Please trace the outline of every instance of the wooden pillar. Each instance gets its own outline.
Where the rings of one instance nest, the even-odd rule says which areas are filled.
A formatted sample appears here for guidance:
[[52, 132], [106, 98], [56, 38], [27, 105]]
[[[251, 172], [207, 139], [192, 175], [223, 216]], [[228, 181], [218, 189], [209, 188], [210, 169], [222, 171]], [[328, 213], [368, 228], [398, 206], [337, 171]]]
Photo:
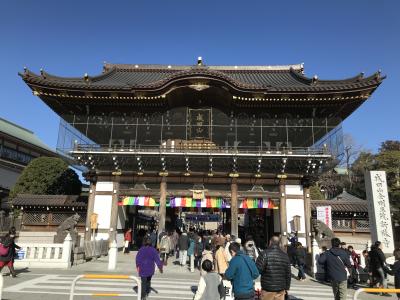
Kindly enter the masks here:
[[92, 233], [90, 221], [91, 216], [94, 210], [94, 206], [96, 191], [96, 184], [92, 182], [90, 184], [88, 202], [86, 218], [85, 233], [85, 241], [90, 241], [91, 239], [91, 233]]
[[286, 201], [286, 196], [285, 185], [284, 181], [281, 181], [279, 185], [280, 197], [280, 205], [279, 209], [280, 213], [280, 218], [281, 238], [281, 242], [282, 246], [288, 245], [287, 244], [287, 220]]
[[119, 182], [117, 182], [115, 178], [113, 182], [112, 204], [111, 208], [110, 227], [110, 242], [115, 241], [117, 236], [117, 232], [118, 212], [118, 206], [119, 186]]
[[166, 211], [166, 203], [167, 189], [167, 185], [166, 178], [164, 175], [161, 180], [160, 187], [160, 199], [159, 212], [160, 216], [158, 228], [158, 234], [159, 234], [164, 231], [165, 231]]
[[308, 187], [303, 187], [304, 199], [304, 206], [305, 226], [305, 230], [307, 249], [307, 253], [311, 253], [312, 248], [311, 241], [310, 232], [311, 234], [311, 215], [310, 196], [310, 188]]
[[233, 235], [238, 238], [238, 203], [237, 194], [238, 188], [236, 180], [236, 178], [233, 178], [231, 184], [231, 235]]

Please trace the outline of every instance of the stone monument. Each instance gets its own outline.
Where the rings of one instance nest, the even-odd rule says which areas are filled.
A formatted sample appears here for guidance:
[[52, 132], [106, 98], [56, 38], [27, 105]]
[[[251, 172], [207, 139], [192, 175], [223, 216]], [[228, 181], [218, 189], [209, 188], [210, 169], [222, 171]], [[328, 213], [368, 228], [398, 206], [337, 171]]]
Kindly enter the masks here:
[[386, 175], [385, 171], [367, 171], [365, 174], [365, 180], [367, 196], [369, 217], [372, 242], [378, 241], [382, 242], [383, 247], [382, 251], [386, 254], [392, 254], [394, 249], [394, 245], [392, 225], [390, 207], [387, 186]]

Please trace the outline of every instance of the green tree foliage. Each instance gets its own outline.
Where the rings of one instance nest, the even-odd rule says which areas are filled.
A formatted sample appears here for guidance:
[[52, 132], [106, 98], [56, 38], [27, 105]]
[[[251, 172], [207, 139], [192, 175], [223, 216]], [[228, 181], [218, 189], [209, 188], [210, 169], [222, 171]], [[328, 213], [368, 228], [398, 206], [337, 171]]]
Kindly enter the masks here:
[[324, 200], [325, 198], [321, 191], [319, 186], [318, 185], [314, 185], [310, 187], [310, 198], [313, 200]]
[[77, 174], [67, 166], [69, 165], [60, 158], [46, 157], [41, 157], [32, 160], [22, 173], [13, 187], [10, 192], [10, 198], [14, 198], [19, 194], [48, 194], [53, 195], [57, 194], [70, 195], [80, 195], [82, 185]]
[[351, 172], [353, 180], [352, 181], [352, 185], [346, 183], [346, 187], [348, 192], [362, 199], [366, 199], [365, 182], [364, 175], [365, 171], [372, 170], [376, 169], [376, 164], [375, 155], [369, 152], [361, 152], [358, 157], [353, 163], [351, 167]]
[[379, 152], [376, 156], [376, 169], [386, 171], [389, 197], [393, 209], [394, 217], [398, 221], [400, 221], [400, 141], [387, 141], [382, 144]]
[[352, 194], [361, 198], [366, 199], [365, 182], [364, 175], [366, 171], [373, 170], [380, 170], [385, 171], [387, 176], [388, 190], [392, 211], [394, 214], [393, 219], [398, 222], [400, 221], [400, 141], [393, 141], [389, 140], [382, 143], [378, 153], [374, 154], [367, 152], [361, 152], [357, 159], [352, 163], [351, 170], [353, 181], [351, 187], [347, 190]]

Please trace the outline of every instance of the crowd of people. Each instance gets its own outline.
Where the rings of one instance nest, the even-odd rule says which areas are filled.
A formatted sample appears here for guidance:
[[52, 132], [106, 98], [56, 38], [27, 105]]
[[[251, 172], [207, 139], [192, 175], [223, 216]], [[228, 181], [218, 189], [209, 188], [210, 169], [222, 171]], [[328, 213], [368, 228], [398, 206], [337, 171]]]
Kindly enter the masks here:
[[[255, 299], [254, 281], [261, 275], [261, 285], [262, 289], [261, 300], [284, 300], [290, 287], [291, 275], [291, 265], [288, 255], [280, 248], [280, 239], [276, 237], [271, 238], [268, 248], [261, 252], [257, 247], [251, 235], [248, 235], [243, 243], [240, 238], [219, 232], [197, 231], [191, 229], [187, 231], [161, 232], [154, 246], [150, 231], [143, 239], [142, 244], [136, 257], [137, 270], [142, 281], [142, 299], [146, 299], [151, 287], [151, 278], [154, 274], [156, 265], [162, 273], [163, 268], [168, 265], [169, 257], [175, 257], [181, 268], [186, 268], [191, 272], [200, 271], [201, 276], [194, 300], [220, 300], [225, 293], [225, 288], [221, 280], [229, 280], [232, 284], [234, 298], [244, 300]], [[133, 240], [130, 231], [125, 237], [129, 244]]]
[[[372, 245], [370, 250], [365, 250], [361, 253], [365, 261], [365, 267], [361, 266], [361, 257], [356, 252], [352, 246], [346, 247], [346, 243], [342, 242], [339, 239], [335, 238], [331, 240], [332, 246], [328, 251], [325, 247], [320, 255], [318, 262], [325, 270], [326, 277], [325, 280], [330, 282], [332, 286], [335, 300], [341, 300], [346, 299], [347, 291], [348, 287], [354, 287], [360, 280], [360, 271], [367, 273], [369, 277], [367, 281], [370, 287], [383, 288], [387, 288], [387, 274], [395, 276], [395, 288], [400, 289], [400, 249], [396, 249], [393, 254], [396, 262], [392, 265], [386, 263], [386, 257], [382, 250], [383, 246], [381, 242], [377, 241]], [[383, 296], [392, 297], [387, 293], [383, 292], [379, 295]], [[396, 295], [400, 300], [400, 293]]]
[[[155, 241], [151, 231], [143, 239], [143, 244], [138, 253], [136, 260], [139, 275], [142, 279], [142, 299], [145, 299], [150, 291], [151, 278], [157, 265], [161, 272], [168, 263], [169, 257], [175, 257], [182, 268], [186, 268], [191, 272], [200, 271], [201, 276], [194, 300], [214, 300], [221, 299], [224, 292], [223, 280], [231, 281], [235, 298], [245, 300], [254, 298], [254, 280], [261, 276], [261, 291], [260, 299], [267, 300], [284, 300], [290, 288], [292, 264], [298, 268], [298, 280], [302, 281], [306, 279], [305, 270], [307, 253], [305, 247], [298, 240], [292, 240], [286, 249], [282, 249], [279, 237], [272, 237], [267, 248], [262, 251], [256, 245], [250, 234], [243, 243], [240, 238], [219, 232], [200, 231], [191, 230], [187, 231], [162, 232]], [[362, 269], [369, 274], [368, 284], [372, 287], [387, 288], [387, 274], [394, 275], [396, 288], [400, 288], [400, 249], [394, 251], [396, 262], [392, 265], [387, 264], [381, 242], [376, 242], [369, 251], [365, 250], [362, 254], [365, 260], [365, 267], [361, 265], [361, 257], [352, 246], [348, 246], [337, 238], [331, 240], [332, 247], [328, 250], [325, 246], [317, 262], [325, 269], [326, 281], [330, 282], [335, 300], [344, 300], [347, 296], [347, 289], [359, 283], [359, 274]], [[125, 235], [130, 244], [132, 240], [131, 232]], [[391, 296], [383, 292], [381, 296]]]

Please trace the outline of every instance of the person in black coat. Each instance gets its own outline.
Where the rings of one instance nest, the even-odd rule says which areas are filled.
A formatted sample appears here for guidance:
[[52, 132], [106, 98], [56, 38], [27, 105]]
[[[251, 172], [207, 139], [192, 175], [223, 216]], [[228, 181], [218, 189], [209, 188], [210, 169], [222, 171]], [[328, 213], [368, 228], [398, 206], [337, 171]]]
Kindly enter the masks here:
[[[390, 265], [390, 269], [387, 270], [389, 274], [395, 277], [395, 287], [396, 289], [400, 289], [400, 248], [399, 248], [395, 250], [394, 250], [393, 254], [395, 258], [395, 263], [392, 265]], [[400, 300], [400, 293], [397, 293], [398, 300]]]
[[305, 270], [306, 251], [305, 249], [300, 242], [297, 242], [297, 245], [294, 253], [295, 259], [297, 263], [298, 269], [298, 280], [303, 281], [306, 279]]
[[382, 244], [380, 241], [376, 241], [374, 245], [374, 248], [370, 251], [369, 255], [370, 259], [370, 266], [372, 273], [372, 275], [378, 279], [380, 287], [383, 288], [387, 288], [387, 283], [386, 274], [388, 270], [388, 269], [386, 265], [386, 259], [384, 254], [382, 250]]
[[279, 246], [279, 237], [275, 236], [271, 238], [269, 246], [265, 251], [260, 254], [256, 261], [256, 265], [261, 275], [261, 284], [263, 296], [276, 297], [273, 299], [282, 299], [290, 288], [291, 278], [291, 264], [288, 255]]

